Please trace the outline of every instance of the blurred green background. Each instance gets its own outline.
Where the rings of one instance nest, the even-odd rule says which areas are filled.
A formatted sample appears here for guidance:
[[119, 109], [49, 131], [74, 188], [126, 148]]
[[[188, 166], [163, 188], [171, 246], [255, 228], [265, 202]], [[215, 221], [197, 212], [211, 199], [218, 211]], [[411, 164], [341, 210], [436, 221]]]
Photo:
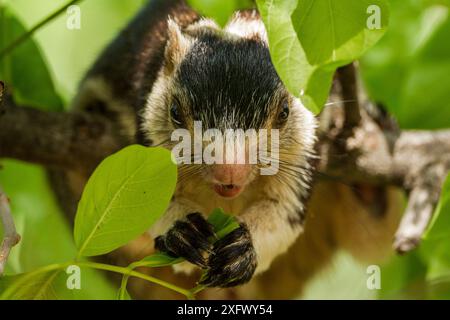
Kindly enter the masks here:
[[[386, 35], [361, 61], [362, 76], [369, 93], [374, 100], [383, 104], [395, 115], [403, 128], [433, 129], [450, 127], [450, 31], [449, 0], [391, 0], [391, 17], [390, 28]], [[18, 102], [26, 102], [36, 106], [59, 110], [68, 106], [77, 89], [78, 82], [102, 49], [130, 19], [146, 0], [84, 0], [81, 4], [81, 30], [68, 30], [64, 14], [37, 32], [33, 38], [38, 47], [34, 48], [30, 41], [8, 58], [0, 61], [0, 78], [12, 84], [19, 93]], [[0, 172], [0, 184], [12, 200], [12, 208], [22, 241], [13, 251], [7, 269], [8, 273], [26, 272], [50, 263], [67, 261], [76, 255], [71, 232], [58, 209], [42, 168], [16, 161], [4, 160]], [[426, 241], [420, 249], [403, 257], [395, 257], [382, 268], [382, 290], [368, 290], [366, 284], [367, 276], [366, 267], [357, 263], [345, 253], [339, 254], [332, 265], [313, 280], [304, 297], [308, 299], [450, 298], [450, 271], [449, 246], [440, 249], [444, 254], [433, 254], [436, 246]], [[28, 29], [66, 3], [66, 0], [0, 0], [3, 22], [15, 17]], [[77, 298], [114, 299], [116, 291], [102, 275], [91, 270], [88, 275], [83, 277], [83, 288]], [[0, 49], [24, 31], [18, 26], [13, 30], [7, 30], [1, 23], [0, 36]], [[28, 52], [35, 52], [29, 63], [18, 62]], [[39, 53], [43, 56], [45, 64], [40, 67]], [[450, 219], [446, 218], [446, 227], [450, 230]], [[55, 90], [47, 90], [52, 82]], [[449, 200], [441, 205], [447, 209]], [[219, 6], [210, 10], [222, 10]]]

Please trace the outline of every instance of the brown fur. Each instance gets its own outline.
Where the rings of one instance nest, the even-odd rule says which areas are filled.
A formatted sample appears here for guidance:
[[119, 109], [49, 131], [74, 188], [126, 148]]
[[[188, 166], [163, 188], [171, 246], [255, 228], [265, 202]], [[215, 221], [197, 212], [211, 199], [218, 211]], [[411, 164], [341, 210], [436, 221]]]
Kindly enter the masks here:
[[[305, 226], [305, 230], [288, 252], [276, 259], [269, 270], [256, 277], [249, 283], [241, 287], [226, 289], [207, 289], [198, 295], [198, 299], [290, 299], [301, 298], [302, 292], [315, 275], [326, 268], [333, 260], [334, 254], [340, 250], [346, 250], [361, 262], [368, 264], [379, 264], [384, 262], [393, 252], [391, 248], [392, 239], [399, 222], [402, 210], [402, 202], [403, 194], [398, 190], [391, 188], [384, 191], [388, 205], [382, 216], [374, 216], [371, 211], [371, 206], [377, 203], [364, 204], [360, 202], [354, 190], [348, 186], [333, 182], [320, 182], [315, 185], [313, 194], [308, 204], [308, 214]], [[183, 299], [184, 297], [165, 288], [155, 285], [150, 285], [146, 282], [138, 279], [131, 279], [129, 289], [133, 296], [139, 299]], [[154, 269], [139, 269], [144, 272], [186, 288], [193, 288], [200, 275], [198, 271], [191, 275], [175, 274], [170, 267]], [[129, 262], [153, 252], [152, 240], [146, 236], [112, 254], [120, 257], [122, 263], [126, 264], [124, 258]]]
[[[373, 263], [390, 251], [390, 245], [394, 231], [399, 219], [401, 196], [396, 190], [383, 190], [381, 195], [386, 197], [386, 210], [381, 214], [374, 215], [372, 209], [378, 201], [379, 196], [364, 202], [356, 195], [355, 190], [341, 184], [328, 182], [318, 182], [308, 205], [308, 213], [304, 232], [290, 249], [288, 253], [278, 257], [269, 270], [258, 276], [245, 286], [229, 289], [207, 289], [198, 296], [205, 299], [218, 298], [234, 299], [247, 298], [259, 299], [270, 298], [277, 299], [298, 297], [310, 278], [329, 264], [335, 252], [339, 249], [347, 250], [357, 257]], [[86, 77], [74, 102], [74, 109], [88, 108], [90, 101], [101, 100], [109, 105], [114, 101], [114, 105], [122, 106], [105, 115], [116, 119], [125, 126], [123, 134], [131, 144], [141, 139], [132, 136], [138, 126], [136, 115], [140, 114], [139, 106], [144, 104], [146, 96], [156, 79], [165, 54], [165, 46], [167, 38], [167, 16], [171, 16], [180, 26], [185, 27], [197, 21], [199, 16], [185, 5], [183, 1], [160, 0], [151, 2], [143, 11], [104, 53], [100, 57]], [[52, 170], [50, 174], [58, 199], [71, 222], [84, 185], [89, 175], [83, 172], [65, 172]], [[153, 252], [153, 241], [147, 234], [106, 256], [104, 260], [124, 266]], [[132, 279], [128, 288], [133, 297], [140, 299], [167, 299], [183, 297], [159, 286], [149, 284], [141, 280]], [[150, 270], [139, 270], [186, 288], [193, 287], [198, 279], [198, 272], [191, 275], [175, 274], [170, 267]], [[99, 83], [103, 83], [110, 89], [97, 95], [93, 89]], [[129, 122], [134, 117], [135, 123]]]

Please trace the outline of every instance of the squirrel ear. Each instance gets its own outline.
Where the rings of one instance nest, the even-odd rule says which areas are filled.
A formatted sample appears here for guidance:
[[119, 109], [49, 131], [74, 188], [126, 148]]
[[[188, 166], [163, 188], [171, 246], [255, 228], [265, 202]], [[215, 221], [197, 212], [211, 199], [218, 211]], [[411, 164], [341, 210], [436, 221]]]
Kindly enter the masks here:
[[165, 66], [167, 72], [171, 73], [175, 70], [176, 66], [180, 63], [189, 50], [192, 44], [192, 42], [190, 38], [182, 33], [180, 26], [173, 20], [169, 18], [167, 23], [168, 29], [168, 40], [166, 45], [165, 54]]
[[226, 32], [237, 36], [245, 38], [259, 40], [268, 46], [268, 38], [265, 26], [259, 14], [256, 10], [245, 10], [236, 12], [226, 26], [225, 29]]

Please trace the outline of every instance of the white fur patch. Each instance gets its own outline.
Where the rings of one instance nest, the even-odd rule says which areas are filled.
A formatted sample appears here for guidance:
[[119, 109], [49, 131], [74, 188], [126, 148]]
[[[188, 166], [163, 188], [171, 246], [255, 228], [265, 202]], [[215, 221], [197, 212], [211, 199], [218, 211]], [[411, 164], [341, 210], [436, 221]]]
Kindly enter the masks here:
[[256, 36], [264, 43], [268, 43], [268, 39], [266, 30], [264, 24], [255, 11], [251, 18], [246, 17], [242, 17], [240, 13], [238, 12], [234, 15], [232, 19], [226, 26], [224, 30], [225, 32], [239, 37], [246, 38], [252, 38]]
[[[257, 179], [248, 186], [241, 195], [233, 199], [224, 199], [217, 196], [201, 174], [195, 174], [177, 185], [177, 191], [175, 195], [175, 202], [150, 232], [154, 236], [164, 233], [172, 224], [176, 220], [190, 212], [198, 211], [206, 215], [215, 208], [221, 207], [227, 212], [236, 215], [246, 223], [252, 235], [253, 242], [258, 258], [258, 273], [268, 268], [275, 257], [286, 251], [302, 231], [302, 225], [291, 226], [290, 218], [296, 219], [298, 212], [304, 209], [304, 205], [299, 197], [307, 195], [310, 181], [308, 159], [313, 155], [316, 138], [316, 117], [302, 105], [299, 99], [292, 98], [291, 112], [293, 117], [288, 125], [290, 142], [283, 141], [281, 147], [286, 149], [282, 159], [297, 166], [299, 174], [303, 177], [300, 182], [292, 175], [285, 174], [280, 181], [271, 176]], [[172, 128], [167, 104], [173, 84], [172, 75], [161, 71], [148, 97], [146, 107], [143, 114], [144, 119], [142, 128], [154, 143], [158, 144], [166, 140], [170, 135], [167, 131]], [[238, 12], [224, 29], [224, 36], [231, 39], [246, 38], [250, 39], [257, 38], [267, 44], [267, 34], [263, 23], [256, 12], [252, 15], [241, 16]], [[220, 29], [212, 20], [204, 19], [186, 28], [186, 32], [195, 42], [195, 36], [189, 35], [189, 31], [200, 31], [204, 28]], [[187, 199], [196, 205], [183, 206], [180, 199]], [[179, 30], [174, 30], [176, 36]], [[288, 169], [288, 173], [295, 169]], [[191, 211], [194, 206], [196, 211]], [[232, 123], [228, 126], [233, 127]]]

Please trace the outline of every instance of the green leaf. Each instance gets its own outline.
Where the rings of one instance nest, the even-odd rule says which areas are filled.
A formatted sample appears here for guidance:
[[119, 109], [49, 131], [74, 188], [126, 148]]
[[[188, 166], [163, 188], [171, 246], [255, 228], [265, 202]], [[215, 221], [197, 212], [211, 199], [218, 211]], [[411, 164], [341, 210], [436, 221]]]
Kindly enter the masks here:
[[[307, 57], [308, 61], [311, 65], [323, 65], [336, 63], [339, 65], [343, 65], [359, 58], [364, 52], [375, 44], [385, 33], [388, 22], [389, 14], [388, 5], [385, 0], [324, 0], [320, 1], [310, 0], [299, 0], [298, 5], [292, 16], [292, 20], [299, 39]], [[367, 11], [370, 6], [376, 6], [380, 11], [380, 29], [368, 29], [368, 22], [369, 15]]]
[[[165, 253], [157, 253], [150, 255], [139, 261], [133, 263], [128, 267], [131, 271], [138, 267], [161, 267], [168, 266], [179, 263], [185, 260], [182, 258], [178, 258], [170, 256]], [[131, 300], [131, 297], [127, 291], [127, 287], [129, 276], [124, 274], [122, 281], [118, 294], [118, 300]]]
[[220, 208], [215, 208], [208, 218], [208, 222], [212, 224], [214, 228], [214, 232], [215, 232], [218, 239], [220, 239], [239, 227], [239, 224], [235, 217], [227, 214]]
[[[290, 1], [276, 0], [256, 0], [268, 33], [270, 51], [275, 68], [289, 91], [294, 95], [301, 98], [304, 104], [314, 113], [318, 113], [326, 102], [331, 85], [333, 74], [338, 67], [349, 63], [358, 58], [381, 38], [385, 31], [389, 15], [388, 7], [385, 0], [377, 0], [373, 1], [365, 0], [358, 1], [346, 0], [326, 0], [321, 1], [307, 0]], [[381, 10], [381, 29], [368, 30], [367, 25], [368, 14], [366, 9], [371, 5], [378, 5]]]
[[426, 278], [427, 266], [416, 251], [414, 251], [402, 256], [395, 255], [390, 259], [389, 263], [383, 266], [381, 272], [381, 289], [378, 293], [380, 299], [424, 299], [424, 292], [422, 289], [425, 283]]
[[62, 288], [61, 282], [65, 280], [63, 269], [56, 266], [49, 266], [33, 272], [10, 276], [0, 278], [0, 290], [1, 288], [0, 300], [55, 300], [65, 298], [69, 292], [67, 288], [63, 294], [58, 288]]
[[[208, 222], [212, 224], [217, 237], [216, 239], [220, 239], [226, 235], [239, 227], [239, 223], [237, 222], [236, 218], [232, 216], [227, 214], [220, 208], [215, 208], [208, 218]], [[134, 269], [134, 268], [143, 266], [148, 267], [160, 267], [167, 266], [179, 263], [185, 260], [183, 258], [179, 258], [173, 257], [165, 253], [156, 253], [142, 259], [141, 261], [135, 262], [130, 265], [130, 268]]]
[[[48, 183], [46, 172], [37, 166], [15, 161], [9, 160], [0, 162], [3, 168], [0, 172], [1, 185], [10, 198], [13, 217], [18, 231], [22, 238], [18, 245], [13, 248], [9, 257], [6, 270], [6, 274], [14, 274], [31, 272], [43, 266], [71, 260], [77, 253], [71, 229], [66, 218], [61, 213]], [[84, 284], [82, 290], [77, 290], [75, 298], [80, 299], [113, 299], [117, 291], [104, 274], [96, 270], [85, 270], [83, 272], [82, 280]], [[17, 183], [17, 181], [26, 181], [26, 183]], [[58, 230], [58, 232], [49, 232], [49, 230]], [[61, 288], [55, 288], [60, 293]], [[0, 287], [0, 294], [4, 291]], [[4, 278], [0, 278], [1, 284]]]
[[139, 261], [132, 264], [133, 268], [138, 267], [144, 266], [147, 267], [161, 267], [176, 264], [183, 261], [183, 259], [170, 256], [170, 255], [163, 253], [156, 253], [146, 257]]
[[[271, 1], [263, 0], [257, 0], [258, 9], [265, 24], [268, 36], [270, 50], [273, 63], [280, 77], [289, 91], [294, 95], [299, 97], [302, 90], [307, 87], [308, 80], [314, 70], [313, 66], [308, 63], [306, 55], [301, 46], [291, 20], [291, 16], [296, 7], [296, 1], [291, 1], [275, 0]], [[310, 105], [311, 111], [316, 112], [320, 110], [318, 106]]]
[[170, 151], [162, 148], [147, 148], [142, 146], [132, 145], [105, 159], [97, 168], [89, 180], [86, 186], [79, 204], [75, 221], [74, 237], [78, 250], [78, 256], [93, 256], [107, 253], [123, 245], [148, 230], [151, 226], [166, 211], [175, 188], [177, 171], [176, 166], [172, 161]]
[[219, 25], [224, 26], [232, 15], [236, 11], [240, 9], [248, 8], [252, 6], [252, 1], [250, 0], [192, 0], [188, 0], [189, 5], [196, 9], [203, 15], [211, 18], [215, 20]]
[[[220, 239], [226, 235], [239, 227], [239, 223], [237, 222], [236, 218], [232, 216], [227, 214], [220, 208], [215, 208], [208, 218], [208, 222], [212, 224], [214, 228], [214, 232], [216, 233], [217, 239]], [[146, 257], [138, 262], [132, 263], [130, 267], [134, 268], [139, 266], [152, 267], [160, 267], [167, 266], [179, 263], [185, 260], [181, 258], [173, 257], [165, 253], [156, 253]]]
[[[51, 76], [48, 70], [46, 61], [37, 43], [31, 38], [16, 48], [7, 56], [0, 58], [0, 77], [13, 91], [16, 103], [33, 106], [41, 109], [54, 111], [63, 110], [63, 105], [61, 99], [56, 93]], [[0, 51], [6, 47], [20, 36], [26, 32], [26, 29], [10, 10], [0, 6]]]
[[447, 268], [447, 274], [438, 278], [428, 281], [427, 280], [426, 286], [427, 294], [427, 299], [434, 300], [450, 300], [450, 274]]

